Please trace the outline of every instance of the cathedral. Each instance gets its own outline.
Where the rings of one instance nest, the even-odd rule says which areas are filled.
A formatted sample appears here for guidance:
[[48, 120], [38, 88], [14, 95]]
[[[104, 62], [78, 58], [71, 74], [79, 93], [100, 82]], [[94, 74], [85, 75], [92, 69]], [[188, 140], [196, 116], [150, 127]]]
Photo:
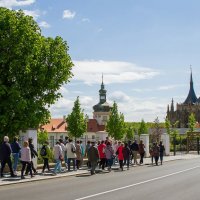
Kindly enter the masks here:
[[178, 128], [188, 128], [188, 120], [191, 113], [193, 113], [195, 116], [196, 121], [199, 123], [200, 121], [200, 96], [198, 99], [195, 93], [193, 85], [193, 80], [192, 73], [191, 71], [190, 80], [190, 87], [188, 95], [185, 101], [182, 103], [176, 105], [176, 109], [175, 110], [173, 98], [171, 104], [172, 105], [168, 105], [167, 112], [167, 117], [170, 121], [172, 125], [173, 124], [177, 121], [179, 121], [177, 129]]

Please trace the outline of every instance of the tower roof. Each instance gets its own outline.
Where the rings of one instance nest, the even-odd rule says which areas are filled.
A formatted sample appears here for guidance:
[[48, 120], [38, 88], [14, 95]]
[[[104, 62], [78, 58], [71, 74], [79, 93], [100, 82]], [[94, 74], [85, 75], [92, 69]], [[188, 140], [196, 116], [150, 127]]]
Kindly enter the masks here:
[[193, 104], [197, 102], [197, 97], [194, 90], [193, 83], [192, 71], [191, 70], [190, 81], [190, 89], [187, 97], [185, 101], [184, 100], [184, 104]]

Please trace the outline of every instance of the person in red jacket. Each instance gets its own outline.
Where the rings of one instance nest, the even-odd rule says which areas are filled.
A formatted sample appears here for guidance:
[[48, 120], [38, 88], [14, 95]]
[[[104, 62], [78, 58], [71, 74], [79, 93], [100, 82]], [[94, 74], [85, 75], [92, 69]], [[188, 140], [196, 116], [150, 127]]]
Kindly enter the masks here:
[[102, 170], [104, 170], [106, 161], [105, 149], [106, 147], [105, 142], [102, 140], [100, 145], [98, 147], [99, 155], [100, 159], [99, 168], [102, 167]]
[[124, 158], [123, 153], [124, 145], [122, 142], [121, 144], [118, 148], [117, 152], [115, 153], [118, 155], [119, 165], [120, 163], [120, 168], [123, 172], [123, 164]]

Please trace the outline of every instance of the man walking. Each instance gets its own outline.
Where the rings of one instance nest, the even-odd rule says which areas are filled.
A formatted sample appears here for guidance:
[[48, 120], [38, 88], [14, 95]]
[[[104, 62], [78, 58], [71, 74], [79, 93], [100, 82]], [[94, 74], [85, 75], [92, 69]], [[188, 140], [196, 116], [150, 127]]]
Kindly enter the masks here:
[[99, 153], [97, 147], [95, 146], [95, 142], [93, 141], [90, 143], [92, 144], [90, 148], [88, 150], [88, 159], [91, 165], [91, 175], [94, 175], [95, 173], [95, 169], [96, 169], [99, 158]]
[[0, 177], [3, 177], [3, 173], [6, 163], [8, 164], [10, 170], [11, 176], [11, 177], [15, 177], [16, 176], [13, 171], [11, 159], [11, 154], [12, 152], [11, 147], [9, 143], [9, 138], [8, 136], [4, 136], [4, 141], [1, 146], [0, 149], [0, 154], [1, 166], [1, 170]]
[[17, 175], [17, 171], [16, 173], [17, 169], [17, 168], [20, 152], [21, 148], [18, 142], [18, 137], [14, 137], [14, 140], [12, 144], [11, 145], [13, 160], [13, 170], [15, 175]]

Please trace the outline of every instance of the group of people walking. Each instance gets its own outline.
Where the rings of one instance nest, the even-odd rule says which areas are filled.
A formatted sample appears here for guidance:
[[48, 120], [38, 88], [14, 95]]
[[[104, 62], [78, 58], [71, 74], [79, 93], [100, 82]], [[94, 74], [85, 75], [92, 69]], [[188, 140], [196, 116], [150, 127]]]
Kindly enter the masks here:
[[[40, 156], [43, 160], [44, 165], [41, 173], [45, 173], [45, 168], [54, 175], [55, 175], [64, 171], [71, 171], [71, 162], [74, 171], [80, 169], [83, 163], [83, 157], [88, 158], [87, 165], [91, 172], [91, 175], [95, 174], [95, 170], [98, 166], [104, 171], [106, 167], [110, 173], [113, 165], [119, 164], [119, 168], [123, 171], [125, 164], [129, 170], [130, 164], [135, 165], [142, 165], [146, 149], [146, 148], [141, 139], [138, 145], [137, 140], [132, 143], [131, 141], [124, 143], [120, 141], [112, 141], [107, 137], [105, 141], [104, 140], [97, 142], [91, 141], [93, 142], [88, 141], [85, 149], [81, 141], [76, 141], [74, 144], [73, 140], [66, 137], [65, 140], [60, 139], [56, 143], [52, 152], [47, 140], [42, 146], [39, 151], [39, 155], [33, 144], [32, 138], [29, 138], [28, 141], [24, 141], [22, 147], [19, 145], [17, 136], [15, 137], [13, 143], [10, 145], [8, 136], [4, 136], [4, 141], [0, 147], [1, 172], [0, 176], [3, 177], [3, 171], [7, 162], [11, 174], [11, 178], [17, 176], [17, 166], [20, 159], [21, 165], [21, 179], [24, 179], [26, 175], [30, 174], [31, 177], [38, 173], [34, 166], [33, 158]], [[152, 165], [155, 159], [155, 164], [158, 165], [158, 161], [159, 157], [162, 165], [164, 152], [165, 150], [164, 146], [161, 141], [160, 144], [154, 143], [150, 149], [150, 153], [152, 160]], [[53, 156], [55, 163], [54, 169], [52, 171], [50, 170], [49, 161], [52, 157]], [[64, 165], [66, 169], [61, 167]], [[13, 159], [10, 158], [12, 154]], [[139, 156], [139, 163], [138, 160], [138, 154]]]
[[[22, 165], [21, 170], [21, 178], [24, 179], [24, 170], [26, 175], [28, 175], [30, 172], [31, 177], [34, 177], [34, 173], [35, 175], [37, 172], [34, 166], [32, 159], [36, 156], [38, 156], [37, 152], [34, 147], [32, 138], [29, 138], [28, 141], [24, 141], [23, 146], [21, 147], [18, 142], [18, 138], [14, 136], [14, 141], [10, 145], [9, 141], [9, 137], [8, 136], [4, 136], [4, 140], [2, 144], [0, 146], [0, 152], [1, 168], [0, 177], [3, 177], [4, 168], [7, 163], [11, 174], [11, 177], [16, 177], [17, 175], [17, 166], [20, 158], [20, 160]], [[13, 157], [13, 162], [12, 164], [11, 154]]]
[[[109, 172], [110, 170], [111, 172], [111, 167], [116, 164], [117, 161], [119, 164], [120, 169], [123, 171], [124, 164], [125, 165], [127, 165], [127, 169], [129, 169], [130, 165], [130, 163], [134, 165], [138, 165], [139, 164], [142, 165], [146, 150], [145, 146], [142, 140], [141, 139], [138, 145], [137, 140], [135, 140], [132, 144], [130, 140], [127, 144], [120, 141], [116, 142], [118, 141], [113, 142], [107, 138], [105, 141], [101, 141], [96, 144], [95, 142], [88, 142], [87, 147], [88, 167], [91, 167], [91, 175], [95, 174], [95, 170], [98, 164], [103, 171], [107, 166]], [[158, 160], [160, 155], [161, 164], [162, 166], [164, 152], [165, 150], [164, 146], [161, 141], [160, 144], [154, 143], [150, 151], [152, 159], [152, 165], [154, 160], [155, 160], [155, 164], [158, 165]], [[140, 154], [140, 159], [138, 164], [138, 154], [139, 156]]]

